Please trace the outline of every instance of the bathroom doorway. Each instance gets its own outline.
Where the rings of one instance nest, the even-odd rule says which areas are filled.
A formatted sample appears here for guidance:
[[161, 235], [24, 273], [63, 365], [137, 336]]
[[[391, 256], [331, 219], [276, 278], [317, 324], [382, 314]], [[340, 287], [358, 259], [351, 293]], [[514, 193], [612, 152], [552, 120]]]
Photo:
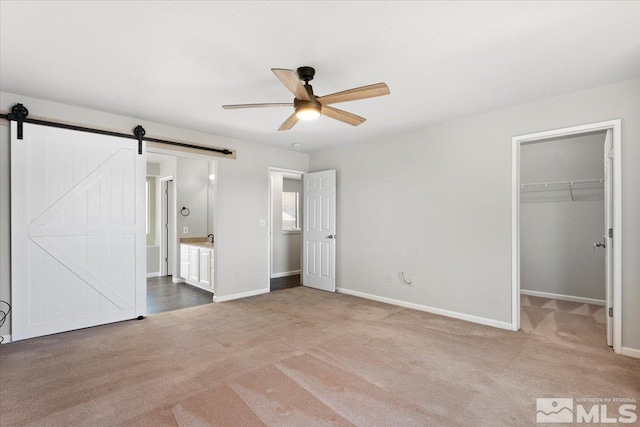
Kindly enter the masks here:
[[216, 163], [210, 156], [156, 149], [150, 149], [147, 156], [147, 314], [153, 314], [212, 303], [215, 290], [215, 256], [214, 239]]

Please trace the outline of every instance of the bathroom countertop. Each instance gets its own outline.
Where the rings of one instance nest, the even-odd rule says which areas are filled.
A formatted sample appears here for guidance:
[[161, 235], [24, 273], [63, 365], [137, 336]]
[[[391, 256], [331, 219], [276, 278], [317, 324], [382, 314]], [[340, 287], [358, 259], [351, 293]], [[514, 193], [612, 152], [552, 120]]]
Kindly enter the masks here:
[[212, 249], [214, 248], [214, 243], [213, 245], [208, 237], [192, 237], [190, 238], [180, 238], [180, 244], [184, 244], [186, 245], [202, 247]]

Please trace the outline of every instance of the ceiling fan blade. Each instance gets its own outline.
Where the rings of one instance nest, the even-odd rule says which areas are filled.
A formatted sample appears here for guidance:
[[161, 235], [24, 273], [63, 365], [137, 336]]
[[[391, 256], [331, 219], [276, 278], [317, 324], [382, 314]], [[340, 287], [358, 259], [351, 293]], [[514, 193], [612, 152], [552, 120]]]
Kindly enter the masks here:
[[310, 101], [311, 99], [307, 90], [299, 78], [296, 72], [292, 70], [284, 69], [272, 68], [271, 70], [286, 87], [294, 94], [296, 99]]
[[363, 123], [366, 119], [346, 111], [323, 105], [321, 109], [321, 113], [326, 116], [343, 122], [355, 126], [357, 126]]
[[285, 120], [278, 129], [278, 131], [281, 131], [290, 130], [299, 120], [295, 112]]
[[223, 105], [222, 108], [225, 109], [236, 109], [251, 108], [274, 107], [293, 107], [293, 103], [260, 103], [256, 104], [243, 104]]
[[385, 83], [376, 83], [378, 84], [369, 85], [344, 91], [316, 98], [323, 105], [357, 100], [386, 95], [390, 95], [390, 91]]

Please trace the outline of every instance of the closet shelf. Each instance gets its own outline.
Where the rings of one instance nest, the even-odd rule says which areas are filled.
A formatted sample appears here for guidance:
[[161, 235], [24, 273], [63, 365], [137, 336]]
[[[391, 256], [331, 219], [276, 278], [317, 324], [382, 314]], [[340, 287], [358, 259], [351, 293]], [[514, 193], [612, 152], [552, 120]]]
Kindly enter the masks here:
[[521, 202], [525, 203], [540, 202], [572, 201], [596, 201], [604, 199], [604, 179], [586, 179], [582, 180], [557, 181], [521, 184]]

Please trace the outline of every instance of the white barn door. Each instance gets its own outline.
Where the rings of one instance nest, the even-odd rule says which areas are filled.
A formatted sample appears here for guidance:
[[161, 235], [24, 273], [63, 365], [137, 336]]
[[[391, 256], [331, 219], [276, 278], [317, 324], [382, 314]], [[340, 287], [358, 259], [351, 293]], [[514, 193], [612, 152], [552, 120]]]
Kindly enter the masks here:
[[336, 170], [331, 170], [303, 174], [303, 197], [304, 201], [303, 214], [303, 241], [302, 284], [306, 286], [335, 293], [336, 268]]
[[24, 140], [18, 140], [16, 122], [11, 125], [12, 318], [12, 340], [18, 340], [135, 318], [146, 313], [145, 250], [145, 156], [138, 154], [138, 142], [133, 140], [29, 124], [24, 124]]

